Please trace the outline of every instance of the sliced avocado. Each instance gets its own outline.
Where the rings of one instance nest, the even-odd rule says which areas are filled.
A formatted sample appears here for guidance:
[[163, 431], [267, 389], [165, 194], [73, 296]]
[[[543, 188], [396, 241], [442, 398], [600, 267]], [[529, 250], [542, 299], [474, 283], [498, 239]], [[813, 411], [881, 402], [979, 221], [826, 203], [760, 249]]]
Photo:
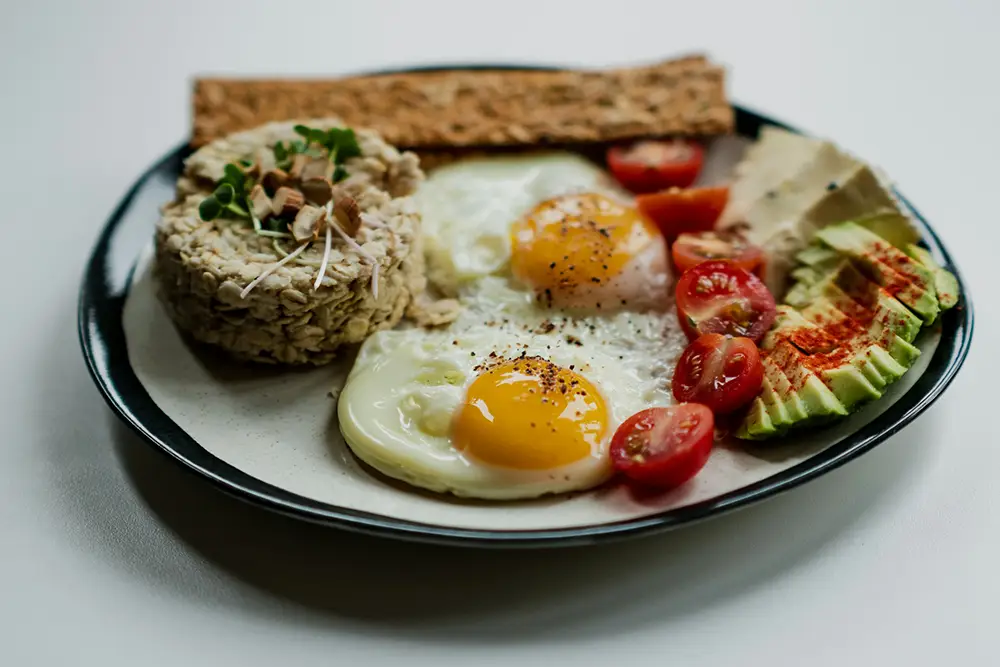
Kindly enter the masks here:
[[[910, 317], [917, 319], [890, 296], [884, 295], [881, 300], [866, 306], [852, 298], [835, 284], [826, 284], [822, 297], [817, 297], [813, 304], [802, 311], [808, 318], [810, 309], [825, 301], [835, 308], [841, 317], [849, 318], [858, 324], [858, 335], [862, 336], [874, 346], [884, 350], [905, 371], [921, 353], [898, 333], [902, 331], [907, 332], [908, 322], [900, 317], [894, 308], [900, 308]], [[899, 377], [885, 377], [887, 382], [892, 382]]]
[[[814, 372], [831, 388], [838, 399], [849, 410], [858, 404], [879, 398], [884, 387], [899, 379], [920, 352], [869, 316], [864, 315], [865, 311], [834, 284], [828, 283], [820, 296], [815, 297], [812, 303], [800, 312], [785, 306], [780, 307], [775, 326], [764, 340], [764, 348], [773, 348], [781, 340], [788, 341], [814, 363]], [[840, 340], [850, 341], [839, 359], [837, 353]], [[896, 361], [884, 345], [895, 351], [899, 347], [898, 355], [901, 361]], [[844, 310], [862, 314], [857, 320], [849, 316]], [[832, 367], [817, 369], [815, 364]], [[809, 335], [810, 331], [821, 332], [814, 336]], [[782, 370], [791, 377], [787, 369]]]
[[905, 247], [907, 254], [919, 262], [933, 273], [938, 300], [941, 310], [947, 310], [957, 305], [959, 288], [957, 280], [954, 275], [936, 263], [928, 250], [916, 245], [911, 244]]
[[[774, 366], [771, 375], [781, 375], [789, 387], [776, 387], [780, 396], [785, 397], [786, 390], [804, 407], [805, 418], [822, 417], [833, 414], [840, 414], [845, 408], [834, 394], [823, 383], [820, 377], [809, 369], [802, 363], [806, 356], [795, 346], [789, 342], [789, 336], [800, 330], [816, 329], [815, 325], [804, 318], [801, 313], [786, 305], [777, 306], [776, 320], [771, 329], [762, 342], [762, 348], [767, 352], [764, 356], [765, 376], [768, 377], [768, 366]], [[789, 410], [789, 417], [795, 422], [802, 421], [803, 415], [801, 411]], [[790, 402], [786, 398], [786, 406]]]
[[786, 340], [781, 340], [768, 354], [768, 358], [783, 371], [793, 387], [793, 392], [805, 407], [808, 420], [821, 420], [827, 417], [848, 415], [848, 410], [833, 392], [821, 379], [817, 374], [807, 368], [804, 354]]
[[903, 249], [912, 244], [917, 243], [920, 239], [920, 235], [909, 218], [898, 211], [888, 209], [855, 219], [854, 222], [874, 233], [898, 248]]
[[[864, 353], [869, 362], [869, 367], [875, 368], [887, 384], [899, 379], [908, 370], [908, 366], [905, 366], [897, 361], [890, 353], [881, 347], [874, 346], [867, 349]], [[919, 349], [916, 354], [919, 356]]]
[[842, 257], [837, 257], [832, 260], [815, 265], [801, 265], [790, 273], [795, 282], [792, 289], [801, 285], [801, 298], [808, 301], [820, 291], [823, 283], [829, 280], [839, 269], [842, 264], [850, 262]]
[[833, 249], [817, 244], [812, 244], [800, 252], [796, 255], [796, 260], [802, 264], [812, 267], [826, 264], [839, 258], [839, 254]]
[[891, 342], [887, 351], [892, 358], [905, 367], [908, 368], [914, 364], [921, 354], [920, 349], [899, 337], [898, 337]]
[[[880, 398], [879, 386], [886, 385], [877, 368], [868, 368], [869, 363], [864, 353], [867, 348], [877, 345], [858, 324], [838, 311], [826, 297], [819, 297], [802, 314], [806, 319], [806, 324], [786, 333], [786, 340], [802, 354], [802, 359], [831, 390], [848, 411], [857, 404]], [[836, 327], [835, 333], [831, 334], [829, 327]], [[874, 382], [869, 376], [876, 376]]]
[[765, 439], [777, 434], [778, 430], [772, 423], [769, 412], [761, 398], [757, 397], [752, 403], [749, 410], [743, 420], [735, 435], [741, 439], [752, 440]]
[[764, 356], [762, 360], [765, 379], [769, 381], [777, 398], [777, 403], [781, 406], [775, 409], [775, 415], [787, 416], [787, 420], [783, 425], [789, 425], [808, 419], [808, 410], [782, 369], [768, 357]]
[[835, 299], [849, 298], [854, 304], [838, 301], [840, 308], [849, 316], [855, 319], [863, 319], [859, 314], [858, 308], [874, 312], [873, 322], [887, 328], [907, 342], [913, 342], [920, 330], [923, 321], [880, 286], [869, 280], [850, 263], [845, 263], [823, 288], [825, 294]]
[[[816, 297], [810, 305], [802, 310], [802, 315], [817, 327], [835, 327], [840, 336], [835, 337], [836, 343], [845, 342], [855, 349], [860, 349], [878, 345], [877, 337], [873, 336], [871, 331], [864, 323], [847, 316], [839, 306], [835, 296], [824, 294]], [[877, 375], [881, 380], [881, 374], [876, 371], [867, 369], [867, 361], [852, 359], [853, 363], [866, 375]], [[829, 285], [826, 291], [838, 290], [835, 286]]]
[[873, 351], [882, 351], [897, 366], [906, 370], [896, 362], [881, 348], [877, 346], [870, 346], [859, 355], [855, 357], [854, 364], [864, 375], [874, 388], [881, 392], [889, 384], [899, 378], [884, 375], [882, 367], [872, 361]]
[[820, 372], [819, 376], [848, 411], [861, 404], [873, 401], [881, 397], [881, 392], [859, 367], [851, 361], [840, 367]]
[[[807, 407], [793, 387], [792, 383], [778, 364], [766, 353], [779, 342], [779, 332], [784, 329], [798, 327], [801, 322], [801, 316], [793, 309], [787, 306], [778, 305], [776, 319], [770, 331], [761, 342], [761, 347], [764, 353], [761, 358], [764, 371], [765, 387], [769, 387], [774, 394], [774, 408], [768, 409], [774, 426], [786, 426], [806, 420], [809, 415]], [[761, 395], [767, 397], [766, 393]]]
[[811, 266], [803, 265], [793, 270], [790, 275], [795, 281], [812, 285], [816, 284], [822, 280], [825, 276], [823, 272]]
[[813, 297], [813, 293], [815, 290], [815, 284], [804, 282], [798, 282], [789, 289], [784, 300], [786, 304], [798, 308], [802, 308], [808, 305]]
[[910, 308], [927, 323], [933, 322], [939, 311], [933, 274], [927, 268], [868, 230], [852, 222], [848, 222], [827, 227], [818, 231], [816, 235], [822, 242], [854, 260], [865, 273]]
[[[819, 325], [833, 326], [844, 333], [842, 337], [851, 340], [849, 344], [854, 353], [848, 362], [863, 374], [867, 384], [850, 375], [846, 381], [860, 393], [843, 394], [835, 390], [839, 398], [850, 408], [850, 403], [879, 398], [872, 393], [879, 392], [887, 385], [899, 379], [907, 369], [912, 360], [908, 351], [897, 352], [906, 365], [896, 361], [886, 347], [895, 350], [898, 345], [912, 347], [890, 330], [886, 330], [876, 318], [869, 315], [834, 285], [829, 285], [824, 295], [816, 298], [812, 304], [802, 312], [804, 316]], [[831, 381], [844, 382], [838, 368], [836, 373], [821, 376]], [[862, 316], [856, 319], [847, 313], [861, 312]]]
[[[790, 289], [785, 298], [786, 303], [800, 309], [808, 306], [817, 295], [821, 293], [826, 283], [834, 280], [839, 272], [850, 266], [850, 260], [843, 257], [833, 250], [828, 248], [821, 248], [806, 259], [816, 259], [818, 263], [810, 265], [801, 265], [793, 271], [791, 275], [796, 281]], [[823, 257], [820, 252], [833, 254], [829, 257]]]
[[763, 379], [761, 392], [759, 397], [762, 401], [768, 413], [770, 422], [774, 428], [781, 428], [791, 424], [792, 420], [784, 403], [778, 395], [773, 386], [769, 378], [765, 376]]
[[778, 342], [782, 339], [785, 332], [790, 329], [813, 326], [809, 321], [805, 319], [799, 311], [787, 304], [781, 304], [776, 307], [776, 315], [772, 327], [762, 340], [760, 347], [764, 350], [769, 350], [774, 348]]

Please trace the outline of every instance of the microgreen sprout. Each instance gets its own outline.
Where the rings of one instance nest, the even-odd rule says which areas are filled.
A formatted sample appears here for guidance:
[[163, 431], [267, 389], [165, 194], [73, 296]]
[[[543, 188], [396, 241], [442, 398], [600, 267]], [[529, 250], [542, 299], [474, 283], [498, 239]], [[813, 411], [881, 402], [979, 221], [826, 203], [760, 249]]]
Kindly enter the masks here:
[[[330, 161], [339, 166], [347, 159], [361, 155], [361, 151], [353, 129], [347, 128], [331, 128], [325, 131], [302, 125], [296, 125], [293, 130], [302, 138], [307, 145], [314, 144], [326, 150], [328, 154]], [[338, 172], [345, 176], [347, 172], [341, 168]], [[341, 179], [336, 178], [336, 171], [334, 181]]]
[[203, 221], [211, 221], [227, 213], [240, 218], [249, 218], [249, 206], [245, 189], [246, 175], [240, 167], [234, 164], [227, 164], [224, 169], [224, 175], [211, 195], [201, 202], [199, 206], [199, 215]]

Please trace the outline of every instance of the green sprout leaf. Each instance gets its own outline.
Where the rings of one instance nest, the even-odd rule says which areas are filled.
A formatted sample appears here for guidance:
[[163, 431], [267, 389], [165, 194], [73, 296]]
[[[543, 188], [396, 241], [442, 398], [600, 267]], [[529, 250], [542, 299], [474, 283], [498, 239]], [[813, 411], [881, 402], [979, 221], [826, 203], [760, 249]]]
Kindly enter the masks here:
[[285, 162], [288, 158], [288, 149], [282, 141], [280, 141], [275, 144], [273, 148], [273, 152], [276, 162], [280, 163]]
[[242, 159], [239, 163], [240, 166], [245, 169], [248, 169], [254, 165], [253, 161], [248, 159]]
[[245, 174], [236, 164], [230, 163], [224, 166], [224, 173], [223, 182], [232, 182], [242, 184], [245, 179]]
[[335, 164], [341, 164], [347, 159], [361, 155], [361, 150], [353, 129], [347, 128], [331, 128], [326, 131], [302, 125], [296, 125], [293, 129], [302, 139], [293, 141], [286, 150], [285, 146], [279, 143], [275, 148], [275, 156], [279, 164], [297, 154], [306, 154], [312, 156], [322, 156], [321, 148], [326, 151], [330, 160]]
[[231, 183], [223, 183], [217, 187], [213, 194], [214, 198], [221, 204], [225, 206], [233, 202], [236, 197], [235, 189]]
[[346, 178], [348, 174], [345, 168], [341, 165], [337, 165], [334, 170], [333, 177], [333, 182], [335, 183], [340, 181]]
[[353, 129], [347, 128], [331, 128], [327, 133], [325, 143], [330, 153], [330, 158], [334, 163], [339, 164], [347, 159], [361, 155], [361, 151]]
[[236, 196], [241, 197], [245, 194], [245, 190], [246, 174], [235, 164], [230, 163], [224, 166], [224, 176], [219, 180], [219, 185], [228, 184], [232, 186]]
[[304, 152], [309, 146], [309, 144], [317, 144], [320, 146], [328, 148], [326, 144], [328, 133], [322, 130], [313, 128], [303, 125], [297, 125], [292, 129], [303, 138], [305, 144], [299, 152]]
[[237, 202], [234, 201], [225, 206], [225, 210], [230, 213], [238, 217], [245, 218], [250, 218], [248, 210], [244, 208]]
[[199, 216], [204, 221], [210, 221], [218, 218], [221, 214], [224, 206], [213, 196], [209, 196], [199, 204]]

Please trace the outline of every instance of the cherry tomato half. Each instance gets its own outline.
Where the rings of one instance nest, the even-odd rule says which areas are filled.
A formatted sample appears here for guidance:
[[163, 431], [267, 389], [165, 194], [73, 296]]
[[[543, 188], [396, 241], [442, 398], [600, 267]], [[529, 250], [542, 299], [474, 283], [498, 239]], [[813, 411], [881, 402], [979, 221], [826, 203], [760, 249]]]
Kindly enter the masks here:
[[678, 281], [676, 288], [676, 303], [680, 324], [691, 341], [705, 333], [718, 333], [749, 338], [756, 343], [763, 337], [775, 319], [776, 313], [775, 300], [762, 281], [754, 275], [724, 260], [701, 263], [683, 274]]
[[672, 257], [678, 273], [682, 273], [705, 261], [722, 259], [730, 261], [734, 265], [761, 277], [766, 256], [763, 249], [746, 241], [740, 233], [731, 231], [707, 231], [698, 233], [687, 233], [679, 235], [671, 248]]
[[703, 405], [687, 403], [665, 408], [661, 407], [642, 410], [625, 421], [617, 430], [611, 442], [610, 451], [615, 469], [631, 479], [646, 485], [661, 488], [676, 487], [692, 478], [707, 462], [712, 448], [714, 436], [714, 419], [711, 411]]
[[686, 140], [664, 141], [656, 141], [649, 140], [639, 142], [628, 147], [617, 146], [609, 149], [607, 155], [607, 164], [614, 177], [627, 189], [634, 193], [647, 193], [674, 187], [688, 187], [695, 181], [701, 170], [704, 159], [704, 148], [698, 143]]
[[652, 194], [641, 195], [636, 198], [636, 206], [644, 215], [655, 223], [670, 243], [681, 234], [708, 231], [713, 229], [728, 201], [728, 187], [682, 188], [674, 188]]
[[750, 339], [742, 337], [734, 338], [712, 333], [700, 336], [685, 349], [677, 363], [672, 382], [673, 394], [678, 401], [699, 403], [705, 405], [718, 415], [730, 413], [746, 405], [760, 393], [763, 377], [763, 367], [757, 347]]

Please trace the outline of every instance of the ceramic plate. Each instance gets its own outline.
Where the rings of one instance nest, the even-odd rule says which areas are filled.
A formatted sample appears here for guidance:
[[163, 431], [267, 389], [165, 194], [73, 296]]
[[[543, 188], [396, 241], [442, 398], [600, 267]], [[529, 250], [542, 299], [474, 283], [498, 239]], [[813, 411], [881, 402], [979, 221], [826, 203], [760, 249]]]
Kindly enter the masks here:
[[[923, 353], [915, 366], [878, 401], [831, 427], [792, 436], [769, 446], [718, 445], [705, 469], [692, 482], [670, 493], [642, 498], [616, 486], [566, 496], [500, 504], [460, 500], [419, 492], [382, 477], [352, 457], [338, 431], [334, 397], [351, 364], [351, 354], [331, 366], [309, 370], [247, 369], [181, 337], [156, 299], [147, 261], [160, 205], [172, 198], [174, 184], [189, 149], [183, 144], [139, 177], [102, 230], [86, 271], [79, 302], [79, 333], [89, 369], [112, 409], [131, 427], [157, 448], [228, 493], [290, 516], [359, 531], [408, 539], [486, 546], [526, 546], [583, 544], [664, 530], [706, 518], [779, 494], [825, 473], [872, 448], [906, 426], [944, 391], [965, 359], [971, 340], [973, 312], [963, 284], [961, 303], [916, 340]], [[737, 106], [737, 136], [714, 141], [703, 179], [724, 180], [745, 146], [764, 124], [783, 125]], [[917, 214], [925, 242], [936, 260], [963, 279], [928, 223]]]

